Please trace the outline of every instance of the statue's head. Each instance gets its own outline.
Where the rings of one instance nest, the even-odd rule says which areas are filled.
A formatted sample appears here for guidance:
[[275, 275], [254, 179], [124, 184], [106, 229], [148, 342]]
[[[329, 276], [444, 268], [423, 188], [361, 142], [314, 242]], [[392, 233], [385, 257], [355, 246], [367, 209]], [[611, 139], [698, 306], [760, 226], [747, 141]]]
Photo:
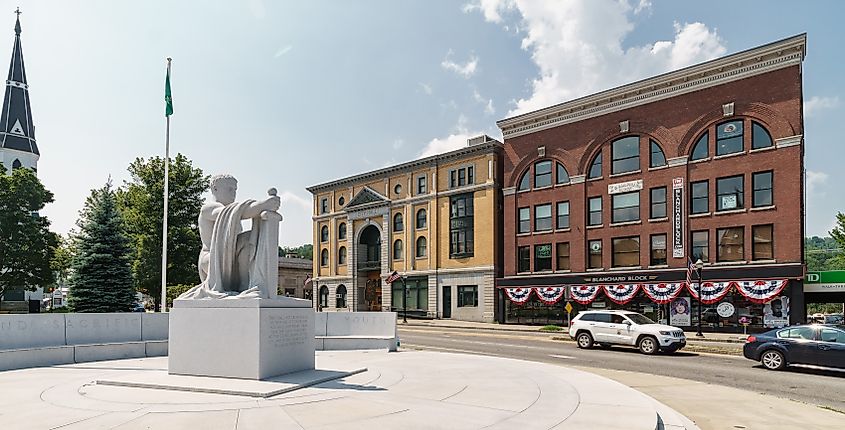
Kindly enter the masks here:
[[225, 205], [231, 204], [235, 201], [237, 188], [237, 180], [231, 175], [227, 174], [213, 175], [210, 180], [211, 188], [211, 193], [216, 201]]

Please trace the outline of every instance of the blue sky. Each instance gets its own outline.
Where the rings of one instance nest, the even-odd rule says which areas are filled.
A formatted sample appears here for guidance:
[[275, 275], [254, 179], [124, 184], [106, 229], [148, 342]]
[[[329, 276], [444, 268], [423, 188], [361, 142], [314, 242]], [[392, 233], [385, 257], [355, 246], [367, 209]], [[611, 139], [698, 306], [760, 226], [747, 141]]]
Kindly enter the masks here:
[[844, 2], [728, 1], [701, 2], [588, 0], [551, 2], [511, 0], [456, 1], [367, 1], [345, 2], [206, 1], [82, 2], [22, 0], [2, 3], [0, 21], [1, 60], [11, 55], [15, 6], [21, 6], [22, 40], [41, 157], [38, 174], [57, 199], [43, 211], [58, 232], [66, 233], [73, 225], [87, 193], [111, 177], [120, 183], [127, 178], [126, 167], [135, 158], [164, 154], [163, 82], [166, 56], [173, 57], [172, 151], [184, 153], [209, 174], [228, 172], [240, 179], [240, 197], [261, 197], [271, 185], [283, 195], [281, 244], [292, 245], [310, 242], [310, 197], [307, 186], [453, 148], [478, 132], [500, 137], [495, 121], [514, 113], [527, 111], [807, 31], [809, 50], [804, 64], [805, 126], [808, 178], [807, 234], [825, 235], [833, 224], [835, 211], [845, 211], [845, 196], [835, 185], [845, 183], [845, 170], [838, 166], [845, 153], [839, 133], [845, 101], [845, 81], [841, 80]]

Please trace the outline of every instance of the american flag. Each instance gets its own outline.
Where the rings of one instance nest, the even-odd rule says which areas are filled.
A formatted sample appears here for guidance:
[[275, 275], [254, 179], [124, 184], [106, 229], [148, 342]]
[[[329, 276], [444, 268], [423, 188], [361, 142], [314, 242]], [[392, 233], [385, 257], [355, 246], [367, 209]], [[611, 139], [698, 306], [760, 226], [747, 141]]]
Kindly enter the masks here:
[[689, 287], [692, 287], [691, 283], [692, 275], [692, 274], [695, 269], [695, 265], [689, 257], [688, 259], [688, 264], [686, 276], [686, 282]]
[[307, 275], [306, 279], [305, 279], [303, 284], [304, 286], [308, 284], [312, 279], [311, 275]]
[[395, 281], [399, 279], [401, 277], [398, 272], [394, 271], [386, 280], [387, 285], [388, 284], [392, 284]]

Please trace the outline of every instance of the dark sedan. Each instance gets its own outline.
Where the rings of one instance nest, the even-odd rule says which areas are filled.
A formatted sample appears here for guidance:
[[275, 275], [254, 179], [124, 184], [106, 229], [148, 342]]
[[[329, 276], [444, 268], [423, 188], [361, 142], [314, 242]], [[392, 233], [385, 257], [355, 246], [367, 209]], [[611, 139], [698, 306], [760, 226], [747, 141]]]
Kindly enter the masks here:
[[756, 361], [760, 361], [768, 370], [779, 370], [791, 364], [802, 364], [845, 369], [845, 326], [839, 325], [801, 325], [782, 328], [756, 335], [749, 336], [743, 349], [743, 353], [746, 358]]

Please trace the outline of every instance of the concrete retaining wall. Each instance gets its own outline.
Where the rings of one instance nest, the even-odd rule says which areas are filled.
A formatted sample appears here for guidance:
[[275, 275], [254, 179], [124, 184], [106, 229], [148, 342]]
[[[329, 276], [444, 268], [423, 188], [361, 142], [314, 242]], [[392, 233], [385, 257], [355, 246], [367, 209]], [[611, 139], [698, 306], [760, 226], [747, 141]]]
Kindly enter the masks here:
[[392, 351], [397, 350], [398, 336], [396, 330], [396, 312], [317, 312], [315, 322], [316, 326], [317, 350], [384, 349]]

